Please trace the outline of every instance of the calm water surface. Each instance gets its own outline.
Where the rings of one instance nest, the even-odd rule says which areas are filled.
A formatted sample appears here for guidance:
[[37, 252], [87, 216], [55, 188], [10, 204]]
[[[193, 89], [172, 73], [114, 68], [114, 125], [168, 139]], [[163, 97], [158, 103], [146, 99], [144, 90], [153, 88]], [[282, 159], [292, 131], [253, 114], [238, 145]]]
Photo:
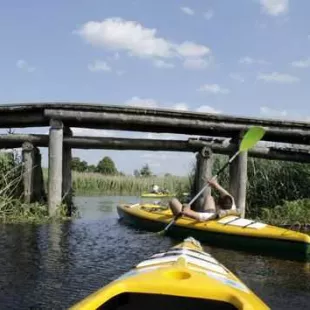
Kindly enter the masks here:
[[[139, 202], [139, 197], [77, 197], [75, 201], [79, 209], [81, 218], [64, 224], [28, 225], [0, 225], [0, 309], [65, 309], [90, 293], [111, 281], [148, 256], [158, 251], [166, 249], [177, 242], [173, 239], [140, 232], [119, 222], [115, 206], [120, 202]], [[203, 246], [208, 251], [235, 273], [259, 296], [273, 309], [310, 309], [310, 269], [309, 264], [266, 257], [212, 247]]]

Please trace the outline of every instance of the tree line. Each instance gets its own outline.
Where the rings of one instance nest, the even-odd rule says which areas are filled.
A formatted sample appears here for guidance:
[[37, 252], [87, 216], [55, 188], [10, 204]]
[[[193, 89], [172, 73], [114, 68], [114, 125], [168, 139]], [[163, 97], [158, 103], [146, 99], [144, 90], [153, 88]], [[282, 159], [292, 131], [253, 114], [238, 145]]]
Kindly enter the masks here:
[[[105, 156], [99, 161], [97, 165], [90, 165], [84, 160], [82, 160], [78, 157], [73, 157], [71, 161], [71, 169], [74, 171], [81, 172], [85, 172], [100, 173], [106, 175], [120, 175], [124, 176], [125, 174], [123, 172], [119, 171], [118, 170], [114, 162], [109, 156]], [[141, 169], [135, 169], [133, 173], [134, 176], [138, 178], [139, 177], [148, 177], [155, 176], [151, 170], [148, 164], [144, 164]], [[168, 177], [169, 174], [164, 175]]]

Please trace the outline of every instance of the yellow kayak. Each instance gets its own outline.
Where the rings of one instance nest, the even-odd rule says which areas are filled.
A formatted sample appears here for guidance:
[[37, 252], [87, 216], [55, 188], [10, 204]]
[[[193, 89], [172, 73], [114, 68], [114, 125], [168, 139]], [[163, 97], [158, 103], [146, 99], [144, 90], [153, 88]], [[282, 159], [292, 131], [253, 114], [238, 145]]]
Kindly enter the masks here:
[[[175, 224], [171, 226], [167, 232], [168, 235], [184, 238], [190, 235], [198, 240], [208, 242], [208, 244], [239, 250], [245, 250], [260, 254], [270, 254], [277, 257], [305, 261], [310, 260], [310, 236], [306, 234], [288, 229], [278, 227], [232, 215], [229, 215], [224, 217], [204, 222], [199, 222], [193, 219], [187, 217], [183, 217], [177, 220]], [[129, 205], [124, 204], [116, 206], [120, 219], [126, 223], [145, 230], [152, 231], [161, 231], [173, 219], [172, 214], [169, 208], [153, 204], [139, 204]]]
[[159, 198], [168, 197], [172, 197], [176, 196], [175, 194], [171, 193], [158, 193], [160, 194], [152, 193], [145, 192], [141, 194], [141, 197], [146, 198]]
[[[174, 197], [177, 195], [174, 193], [160, 193], [160, 194], [144, 192], [144, 193], [141, 194], [141, 197], [146, 198], [157, 198], [170, 197]], [[182, 193], [183, 196], [187, 196], [190, 194], [188, 193]]]
[[271, 309], [263, 301], [229, 270], [212, 256], [204, 251], [199, 242], [192, 238], [187, 238], [181, 243], [164, 252], [156, 254], [143, 261], [123, 275], [106, 286], [90, 295], [70, 308], [74, 310], [113, 309], [145, 309], [149, 310], [156, 309], [182, 310], [187, 309], [233, 309], [256, 310]]

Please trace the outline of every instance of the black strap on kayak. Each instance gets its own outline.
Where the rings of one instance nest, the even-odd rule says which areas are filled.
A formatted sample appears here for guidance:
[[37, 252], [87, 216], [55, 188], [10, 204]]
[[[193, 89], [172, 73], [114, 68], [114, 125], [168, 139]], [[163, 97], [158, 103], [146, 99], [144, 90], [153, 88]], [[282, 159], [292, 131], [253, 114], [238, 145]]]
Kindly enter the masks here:
[[233, 218], [235, 219], [229, 221], [225, 223], [222, 224], [225, 225], [226, 225], [231, 223], [239, 219], [238, 216], [237, 218]]
[[253, 221], [252, 219], [252, 221], [244, 226], [242, 227], [245, 228], [251, 225], [257, 221]]

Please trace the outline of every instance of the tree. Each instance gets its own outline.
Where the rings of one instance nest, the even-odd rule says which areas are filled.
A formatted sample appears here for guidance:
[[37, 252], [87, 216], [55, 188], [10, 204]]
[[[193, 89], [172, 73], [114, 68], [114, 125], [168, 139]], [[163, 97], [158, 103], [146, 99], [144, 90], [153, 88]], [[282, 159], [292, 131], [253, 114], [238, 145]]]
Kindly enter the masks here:
[[145, 164], [140, 171], [140, 175], [143, 177], [148, 177], [152, 175], [152, 173], [148, 164]]
[[134, 176], [136, 177], [140, 177], [140, 174], [139, 170], [135, 169], [134, 172]]
[[98, 163], [97, 168], [97, 172], [108, 175], [116, 175], [118, 172], [113, 161], [110, 157], [106, 156]]
[[75, 171], [81, 172], [85, 172], [87, 169], [88, 165], [86, 161], [81, 161], [79, 157], [73, 157], [71, 161], [71, 169]]
[[87, 172], [96, 172], [97, 167], [94, 165], [89, 165], [87, 168]]

